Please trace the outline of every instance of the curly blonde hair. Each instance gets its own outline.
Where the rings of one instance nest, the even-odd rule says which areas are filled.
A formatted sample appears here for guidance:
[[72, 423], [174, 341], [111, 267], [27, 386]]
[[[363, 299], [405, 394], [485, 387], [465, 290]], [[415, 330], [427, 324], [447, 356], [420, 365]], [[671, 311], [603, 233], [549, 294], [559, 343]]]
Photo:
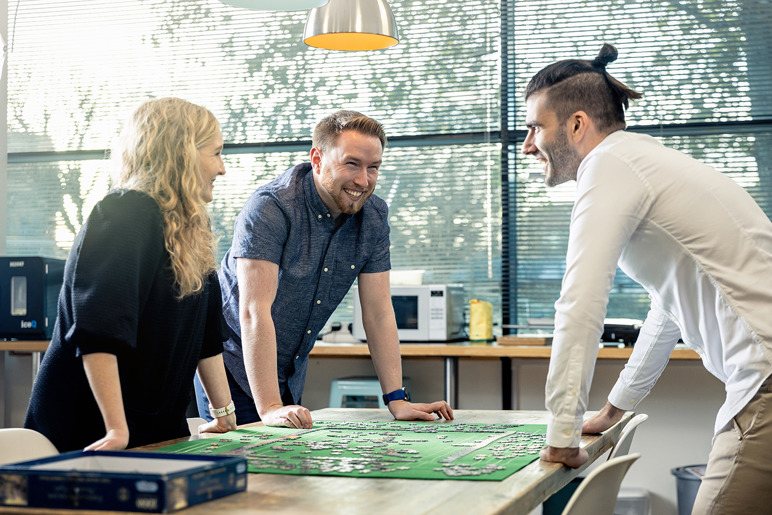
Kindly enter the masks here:
[[150, 196], [158, 203], [163, 217], [165, 248], [169, 253], [179, 299], [199, 292], [203, 289], [207, 277], [215, 268], [216, 241], [211, 229], [206, 203], [202, 197], [204, 182], [200, 172], [199, 149], [208, 144], [220, 134], [220, 126], [212, 113], [207, 109], [178, 98], [161, 98], [146, 101], [135, 110], [123, 131], [115, 157], [119, 161], [114, 181], [117, 187], [142, 191]]

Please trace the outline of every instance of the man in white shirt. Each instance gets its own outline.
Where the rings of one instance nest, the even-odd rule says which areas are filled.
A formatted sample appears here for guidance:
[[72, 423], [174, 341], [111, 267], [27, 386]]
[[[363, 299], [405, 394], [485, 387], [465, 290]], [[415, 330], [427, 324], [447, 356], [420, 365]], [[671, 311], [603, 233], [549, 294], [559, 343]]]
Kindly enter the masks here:
[[[679, 337], [700, 355], [707, 370], [725, 383], [727, 396], [717, 415], [713, 447], [693, 513], [763, 513], [772, 503], [772, 315], [772, 223], [750, 196], [730, 178], [648, 136], [625, 132], [624, 107], [641, 95], [610, 76], [604, 68], [618, 56], [615, 47], [605, 44], [595, 60], [564, 60], [548, 66], [534, 76], [526, 89], [528, 135], [522, 150], [543, 162], [548, 187], [576, 179], [577, 195], [572, 213], [564, 279], [556, 308], [553, 352], [546, 387], [546, 405], [551, 414], [542, 459], [577, 467], [587, 461], [587, 453], [579, 447], [581, 432], [597, 433], [610, 427], [644, 398], [662, 372]], [[649, 292], [652, 305], [630, 359], [599, 414], [583, 422], [609, 294], [617, 265]]]

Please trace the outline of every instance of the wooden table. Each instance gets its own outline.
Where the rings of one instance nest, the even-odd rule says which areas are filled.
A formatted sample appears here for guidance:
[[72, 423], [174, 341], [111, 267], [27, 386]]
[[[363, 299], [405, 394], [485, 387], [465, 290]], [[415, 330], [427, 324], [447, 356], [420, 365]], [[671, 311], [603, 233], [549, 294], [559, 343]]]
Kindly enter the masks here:
[[30, 354], [32, 357], [32, 367], [33, 379], [39, 368], [41, 353], [48, 349], [49, 341], [13, 340], [4, 340], [0, 339], [0, 363], [1, 365], [6, 351], [15, 354]]
[[[442, 358], [444, 362], [444, 397], [453, 407], [458, 406], [458, 363], [460, 358], [471, 359], [499, 359], [501, 363], [501, 378], [502, 410], [512, 410], [512, 359], [549, 359], [551, 354], [551, 346], [523, 346], [490, 344], [486, 345], [471, 344], [467, 341], [457, 343], [408, 343], [400, 345], [401, 356], [405, 358]], [[317, 342], [309, 355], [313, 358], [353, 358], [370, 356], [367, 345], [363, 343], [355, 344]], [[632, 352], [632, 347], [604, 347], [599, 349], [598, 360], [627, 360]], [[698, 353], [679, 345], [671, 355], [671, 360], [700, 360]]]
[[[503, 481], [431, 480], [333, 477], [329, 476], [298, 476], [274, 474], [249, 474], [247, 491], [191, 507], [179, 513], [186, 515], [243, 515], [259, 513], [295, 514], [299, 513], [344, 515], [349, 514], [380, 514], [385, 513], [411, 515], [434, 513], [449, 514], [528, 514], [547, 498], [566, 484], [611, 447], [632, 415], [628, 412], [621, 421], [602, 435], [582, 436], [582, 445], [591, 457], [587, 465], [579, 469], [571, 469], [559, 464], [535, 461]], [[509, 411], [454, 410], [458, 422], [511, 423], [546, 423], [547, 413], [540, 411]], [[325, 409], [311, 412], [315, 420], [392, 420], [387, 410], [368, 409]], [[27, 509], [21, 512], [17, 507], [13, 513], [43, 515], [93, 515], [119, 512], [73, 511]], [[183, 439], [144, 447], [136, 450], [157, 449]], [[0, 513], [11, 513], [1, 507]]]

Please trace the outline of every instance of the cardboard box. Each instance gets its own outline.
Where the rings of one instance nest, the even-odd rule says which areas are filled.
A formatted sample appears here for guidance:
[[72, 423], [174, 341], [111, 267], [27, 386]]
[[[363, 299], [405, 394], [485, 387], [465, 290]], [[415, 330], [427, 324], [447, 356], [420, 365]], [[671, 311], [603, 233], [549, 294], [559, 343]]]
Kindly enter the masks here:
[[112, 451], [74, 451], [42, 459], [0, 466], [0, 505], [18, 507], [60, 508], [166, 513], [182, 509], [192, 505], [245, 490], [247, 485], [247, 463], [244, 457], [173, 454], [150, 452]]

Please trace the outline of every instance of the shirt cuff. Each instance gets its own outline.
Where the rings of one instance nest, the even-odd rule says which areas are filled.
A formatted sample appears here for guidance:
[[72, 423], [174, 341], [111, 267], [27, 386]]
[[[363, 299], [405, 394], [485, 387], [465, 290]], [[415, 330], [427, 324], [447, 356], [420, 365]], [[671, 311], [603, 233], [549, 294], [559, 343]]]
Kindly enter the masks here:
[[626, 386], [619, 380], [614, 386], [608, 396], [609, 402], [614, 406], [620, 409], [627, 411], [633, 410], [647, 394], [649, 392], [638, 390], [636, 390]]
[[559, 419], [550, 415], [548, 423], [546, 445], [559, 448], [573, 448], [580, 447], [582, 420], [566, 419]]

